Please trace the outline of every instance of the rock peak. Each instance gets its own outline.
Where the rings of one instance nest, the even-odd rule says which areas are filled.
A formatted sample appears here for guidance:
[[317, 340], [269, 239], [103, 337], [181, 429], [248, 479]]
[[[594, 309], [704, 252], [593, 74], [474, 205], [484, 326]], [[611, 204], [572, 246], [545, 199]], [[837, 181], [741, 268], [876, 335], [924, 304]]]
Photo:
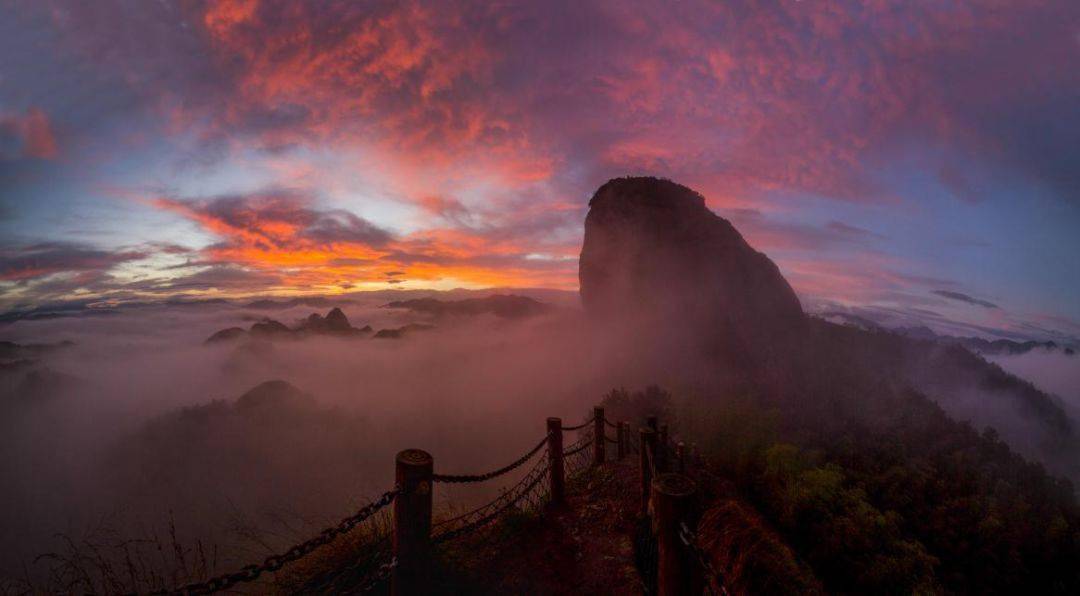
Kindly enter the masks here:
[[590, 207], [605, 207], [607, 202], [632, 203], [655, 208], [705, 208], [705, 198], [694, 190], [664, 178], [648, 177], [621, 177], [612, 179], [602, 185], [594, 194], [589, 203]]
[[751, 248], [731, 223], [707, 209], [703, 195], [669, 180], [645, 177], [614, 178], [600, 187], [592, 197], [585, 225], [585, 238], [579, 263], [580, 294], [585, 310], [594, 318], [617, 318], [629, 321], [647, 320], [673, 324], [681, 320], [744, 339], [770, 334], [802, 324], [804, 317], [798, 298], [777, 267], [767, 256]]

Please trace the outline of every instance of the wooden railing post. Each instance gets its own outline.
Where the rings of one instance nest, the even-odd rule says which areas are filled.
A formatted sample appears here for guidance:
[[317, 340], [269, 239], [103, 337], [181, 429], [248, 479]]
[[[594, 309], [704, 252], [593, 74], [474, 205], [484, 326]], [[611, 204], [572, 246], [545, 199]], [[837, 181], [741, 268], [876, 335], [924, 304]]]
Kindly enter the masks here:
[[659, 429], [657, 416], [648, 416], [646, 419], [646, 426], [656, 433]]
[[657, 537], [658, 553], [657, 582], [657, 593], [661, 596], [682, 596], [691, 593], [695, 573], [690, 556], [680, 538], [680, 524], [685, 523], [692, 528], [697, 487], [693, 480], [683, 474], [658, 474], [652, 481], [652, 507], [653, 511], [652, 528]]
[[665, 472], [669, 471], [669, 452], [670, 446], [669, 439], [668, 424], [660, 425], [657, 441], [658, 443], [655, 454], [656, 458], [656, 464], [658, 472]]
[[605, 412], [603, 407], [594, 407], [594, 458], [593, 462], [596, 467], [605, 463], [606, 447], [606, 435]]
[[687, 470], [686, 451], [686, 446], [684, 442], [680, 441], [675, 445], [676, 471], [681, 474], [685, 474]]
[[617, 423], [617, 459], [620, 461], [624, 460], [627, 453], [628, 431], [626, 422], [621, 421]]
[[550, 483], [551, 503], [556, 506], [562, 506], [565, 502], [565, 483], [563, 449], [563, 435], [561, 418], [547, 418], [547, 429], [550, 470]]
[[393, 570], [391, 589], [393, 595], [409, 595], [426, 593], [429, 587], [431, 563], [431, 540], [433, 459], [429, 453], [416, 449], [408, 449], [398, 453], [395, 462], [396, 483], [400, 491], [394, 500], [392, 550], [397, 563]]
[[643, 515], [649, 515], [649, 503], [651, 492], [652, 476], [652, 468], [649, 462], [649, 453], [655, 444], [656, 432], [650, 428], [640, 428], [639, 472], [641, 495], [641, 511]]

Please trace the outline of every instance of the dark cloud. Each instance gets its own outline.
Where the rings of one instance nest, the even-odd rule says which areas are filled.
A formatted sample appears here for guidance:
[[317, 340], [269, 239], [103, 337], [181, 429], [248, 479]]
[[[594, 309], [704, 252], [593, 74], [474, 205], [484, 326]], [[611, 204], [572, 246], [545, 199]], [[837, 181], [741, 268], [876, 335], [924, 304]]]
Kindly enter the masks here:
[[962, 302], [973, 305], [980, 306], [986, 308], [995, 309], [999, 308], [997, 305], [991, 302], [975, 298], [969, 295], [957, 291], [941, 290], [934, 290], [932, 293], [949, 299]]
[[64, 272], [91, 272], [104, 271], [124, 262], [146, 258], [150, 253], [136, 250], [110, 251], [78, 244], [57, 242], [48, 242], [18, 247], [0, 248], [0, 280], [11, 281], [27, 280]]
[[390, 233], [361, 218], [350, 212], [342, 210], [333, 210], [317, 213], [303, 233], [305, 237], [323, 244], [343, 242], [358, 243], [373, 246], [380, 246], [390, 241], [392, 237]]
[[322, 210], [315, 208], [313, 198], [306, 194], [290, 190], [270, 190], [252, 194], [219, 196], [203, 199], [186, 199], [162, 198], [155, 201], [158, 206], [181, 213], [196, 220], [213, 232], [224, 237], [226, 243], [236, 245], [250, 245], [262, 249], [275, 249], [302, 248], [305, 243], [324, 246], [340, 243], [352, 243], [373, 246], [382, 246], [393, 238], [389, 232], [348, 211], [338, 209]]
[[137, 290], [166, 295], [182, 291], [197, 291], [217, 290], [221, 291], [236, 290], [243, 291], [261, 287], [274, 287], [281, 284], [281, 276], [273, 272], [251, 270], [238, 265], [228, 264], [216, 264], [201, 268], [189, 274], [163, 279], [153, 279], [122, 286], [126, 290]]

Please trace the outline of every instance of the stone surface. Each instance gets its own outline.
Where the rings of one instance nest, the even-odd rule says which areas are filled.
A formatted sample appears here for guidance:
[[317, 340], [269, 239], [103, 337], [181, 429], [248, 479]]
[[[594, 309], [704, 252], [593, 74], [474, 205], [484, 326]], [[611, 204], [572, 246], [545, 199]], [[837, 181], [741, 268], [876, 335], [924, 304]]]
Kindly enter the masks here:
[[605, 183], [593, 196], [585, 225], [585, 237], [579, 264], [580, 291], [583, 305], [591, 318], [622, 321], [631, 324], [641, 322], [672, 324], [684, 322], [745, 339], [787, 331], [806, 322], [798, 297], [770, 258], [752, 248], [728, 221], [709, 211], [701, 194], [673, 182], [654, 178], [618, 178]]

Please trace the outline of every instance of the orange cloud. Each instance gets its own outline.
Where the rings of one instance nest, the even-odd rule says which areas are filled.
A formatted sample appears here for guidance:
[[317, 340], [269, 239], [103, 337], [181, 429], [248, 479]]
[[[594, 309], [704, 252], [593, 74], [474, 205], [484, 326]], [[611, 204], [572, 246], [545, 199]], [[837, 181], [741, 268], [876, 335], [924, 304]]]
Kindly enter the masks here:
[[199, 263], [236, 266], [275, 273], [283, 288], [330, 292], [377, 284], [393, 283], [451, 281], [454, 285], [551, 287], [571, 289], [576, 286], [576, 262], [565, 259], [530, 259], [531, 249], [509, 236], [454, 228], [427, 229], [404, 237], [395, 237], [347, 211], [316, 209], [305, 196], [289, 191], [272, 191], [253, 195], [218, 197], [204, 200], [154, 199], [151, 205], [184, 216], [221, 240], [203, 249]]

